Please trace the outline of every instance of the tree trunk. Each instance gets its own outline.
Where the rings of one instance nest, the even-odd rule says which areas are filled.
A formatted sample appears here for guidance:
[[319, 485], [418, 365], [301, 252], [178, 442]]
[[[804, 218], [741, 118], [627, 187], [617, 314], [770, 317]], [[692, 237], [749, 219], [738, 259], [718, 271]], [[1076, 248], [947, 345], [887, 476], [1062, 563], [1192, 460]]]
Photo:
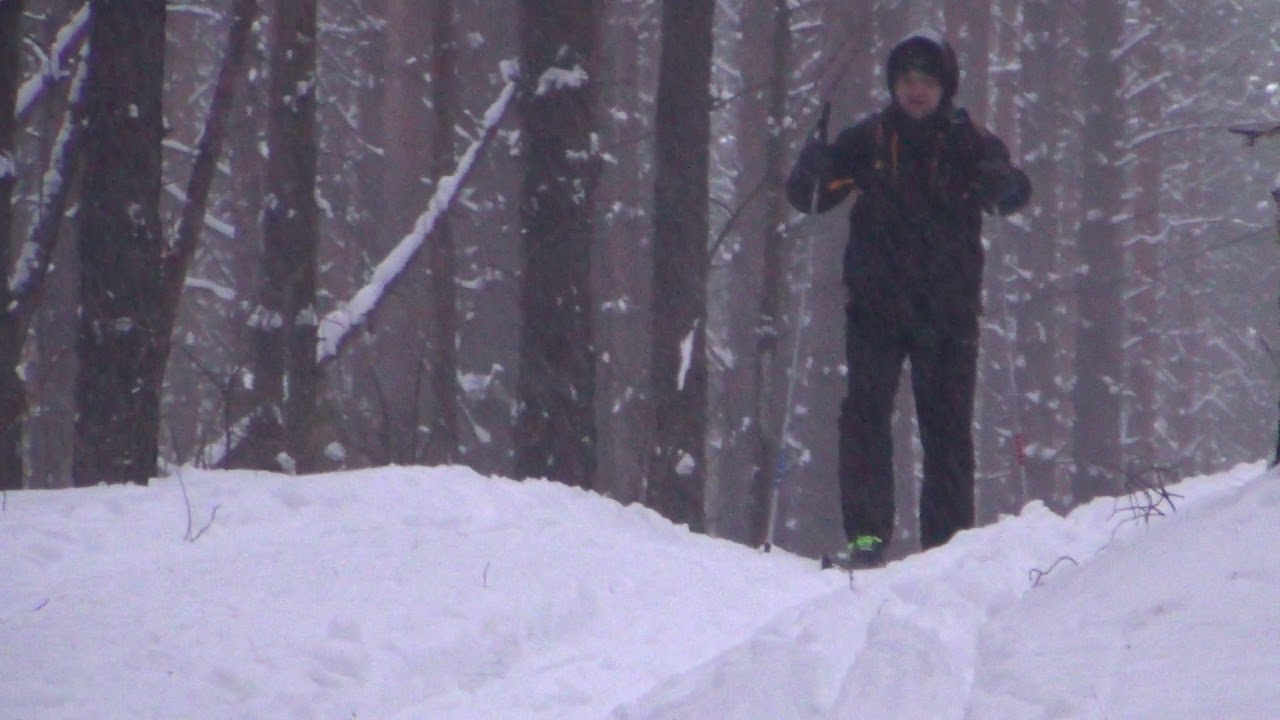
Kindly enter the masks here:
[[[597, 81], [593, 76], [599, 5], [595, 0], [566, 0], [555, 3], [524, 0], [523, 64], [532, 92], [524, 101], [522, 151], [526, 163], [521, 205], [524, 261], [515, 447], [515, 475], [522, 478], [544, 477], [582, 487], [593, 487], [595, 476], [595, 371], [590, 284], [593, 196], [598, 173], [598, 157], [592, 141], [595, 125], [592, 110]], [[586, 79], [572, 79], [572, 74], [586, 72]]]
[[658, 10], [653, 4], [640, 9], [614, 3], [604, 25], [604, 46], [611, 50], [600, 59], [608, 67], [601, 83], [598, 109], [603, 147], [620, 149], [614, 162], [604, 165], [598, 195], [599, 221], [595, 231], [597, 254], [593, 266], [598, 312], [596, 322], [599, 351], [597, 401], [599, 466], [609, 470], [597, 477], [597, 487], [621, 503], [633, 503], [640, 497], [652, 434], [648, 384], [650, 343], [648, 318], [651, 270], [650, 235], [652, 227], [647, 195], [652, 189], [652, 164], [646, 161], [647, 145], [633, 148], [638, 138], [651, 139], [655, 64]]
[[[994, 522], [1004, 513], [1017, 512], [1024, 498], [1022, 467], [1019, 462], [1016, 444], [1019, 423], [1017, 417], [1018, 396], [1015, 377], [1015, 303], [1010, 297], [1012, 286], [1017, 280], [1015, 262], [1009, 258], [1017, 252], [1012, 240], [1013, 228], [1007, 223], [986, 223], [984, 236], [988, 244], [986, 269], [984, 273], [984, 313], [981, 324], [979, 381], [977, 393], [977, 425], [976, 444], [978, 507], [977, 518], [980, 525]], [[1017, 129], [1015, 98], [1016, 86], [1011, 73], [989, 73], [987, 84], [988, 111], [982, 122], [1007, 141]], [[1005, 66], [1017, 61], [1019, 40], [1014, 31], [1002, 24], [992, 28], [990, 65]], [[1005, 11], [1002, 0], [988, 0], [987, 12], [998, 14]], [[980, 117], [974, 108], [970, 108], [975, 117]]]
[[92, 0], [87, 98], [87, 133], [83, 195], [80, 206], [81, 308], [77, 349], [81, 364], [76, 383], [75, 442], [72, 473], [76, 486], [125, 482], [146, 483], [156, 474], [161, 386], [169, 348], [168, 328], [164, 326], [162, 255], [165, 243], [159, 215], [166, 6], [165, 0], [138, 0], [127, 3]]
[[1064, 439], [1057, 419], [1064, 399], [1058, 388], [1056, 359], [1062, 350], [1063, 324], [1055, 294], [1047, 291], [1057, 270], [1056, 241], [1060, 235], [1059, 174], [1058, 122], [1064, 107], [1058, 69], [1061, 3], [1045, 0], [1024, 4], [1024, 39], [1021, 55], [1025, 92], [1037, 95], [1035, 103], [1025, 96], [1018, 104], [1022, 139], [1023, 166], [1030, 178], [1038, 201], [1027, 210], [1026, 223], [1010, 227], [1018, 271], [1011, 289], [1015, 297], [1016, 352], [1015, 379], [1018, 426], [1018, 462], [1023, 478], [1017, 510], [1026, 500], [1037, 499], [1063, 510], [1056, 482], [1058, 452]]
[[709, 88], [713, 39], [714, 0], [664, 0], [656, 117], [656, 170], [654, 198], [653, 369], [655, 440], [648, 481], [646, 503], [676, 523], [686, 523], [694, 531], [703, 531], [704, 516], [707, 392], [706, 336], [709, 220], [708, 215], [708, 183], [711, 99]]
[[[458, 333], [456, 280], [457, 270], [456, 249], [448, 218], [443, 218], [428, 249], [428, 264], [431, 280], [431, 296], [434, 312], [430, 335], [430, 382], [434, 404], [424, 460], [432, 464], [456, 463], [460, 454], [458, 364], [456, 337]], [[449, 173], [455, 161], [453, 149], [460, 97], [457, 79], [458, 43], [453, 0], [436, 0], [433, 20], [432, 79], [431, 105], [435, 112], [436, 130], [432, 177], [440, 178]]]
[[755, 478], [747, 508], [752, 545], [759, 545], [767, 538], [772, 484], [782, 480], [779, 473], [796, 474], [800, 458], [790, 451], [797, 397], [787, 391], [789, 378], [801, 369], [790, 361], [804, 359], [787, 349], [796, 349], [806, 325], [801, 317], [791, 324], [785, 321], [789, 253], [784, 228], [788, 210], [781, 191], [785, 184], [787, 142], [783, 131], [788, 119], [788, 81], [791, 65], [791, 12], [786, 0], [775, 0], [766, 27], [770, 32], [768, 74], [762, 78], [767, 89], [767, 128], [764, 146], [763, 191], [759, 201], [763, 206], [762, 221], [758, 230], [763, 236], [763, 272], [756, 340], [756, 385], [759, 389], [754, 413], [758, 430]]
[[[1147, 464], [1165, 462], [1165, 446], [1157, 436], [1157, 418], [1162, 408], [1157, 396], [1157, 376], [1162, 367], [1162, 329], [1159, 324], [1162, 290], [1159, 276], [1161, 249], [1165, 244], [1166, 222], [1161, 212], [1164, 174], [1163, 141], [1158, 134], [1140, 141], [1136, 148], [1134, 223], [1134, 236], [1130, 243], [1134, 281], [1140, 287], [1129, 295], [1129, 341], [1125, 344], [1128, 355], [1129, 401], [1126, 426], [1126, 456]], [[1164, 71], [1162, 42], [1157, 38], [1147, 38], [1136, 53], [1138, 85], [1146, 84], [1138, 98], [1143, 130], [1152, 131], [1166, 124], [1165, 82], [1158, 79]], [[1163, 0], [1143, 0], [1142, 17], [1144, 23], [1159, 25], [1166, 14]]]
[[[359, 91], [361, 113], [370, 126], [365, 140], [386, 149], [382, 154], [362, 154], [358, 164], [369, 179], [369, 192], [359, 201], [369, 209], [359, 226], [369, 237], [353, 244], [353, 257], [385, 257], [423, 211], [432, 189], [427, 182], [435, 178], [433, 120], [440, 112], [431, 96], [440, 81], [432, 64], [434, 15], [451, 2], [424, 3], [413, 0], [380, 0], [367, 9], [386, 18], [378, 31], [370, 30], [367, 55], [372, 77]], [[395, 290], [383, 298], [362, 349], [344, 369], [352, 375], [354, 417], [348, 424], [368, 427], [359, 453], [374, 464], [412, 464], [424, 462], [424, 444], [431, 441], [429, 416], [436, 410], [425, 382], [436, 362], [427, 338], [438, 322], [431, 304], [429, 268], [424, 262], [405, 268]]]
[[[713, 263], [722, 266], [711, 280], [709, 318], [715, 335], [723, 337], [727, 356], [735, 359], [712, 369], [709, 403], [718, 410], [711, 415], [710, 435], [719, 448], [708, 464], [708, 533], [756, 546], [766, 541], [771, 492], [778, 471], [777, 454], [783, 430], [786, 397], [785, 372], [778, 366], [791, 360], [784, 306], [788, 273], [782, 237], [787, 211], [779, 196], [785, 170], [787, 89], [790, 42], [790, 11], [783, 2], [760, 2], [744, 5], [735, 51], [741, 76], [741, 93], [730, 121], [737, 129], [737, 167], [733, 200], [734, 210], [717, 239], [718, 251]], [[742, 312], [752, 303], [758, 312]]]
[[18, 84], [21, 77], [21, 61], [23, 3], [19, 0], [0, 0], [0, 490], [15, 490], [23, 487], [22, 424], [26, 404], [25, 389], [17, 371], [25, 333], [18, 334], [11, 327], [14, 323], [8, 279], [16, 253], [13, 240], [14, 222], [12, 210], [13, 191], [16, 184], [15, 145], [16, 124], [15, 117]]
[[[59, 132], [49, 145], [49, 168], [42, 177], [39, 190], [40, 198], [14, 278], [16, 282], [5, 285], [9, 296], [0, 319], [0, 368], [12, 368], [16, 371], [23, 358], [24, 347], [32, 337], [29, 331], [44, 300], [50, 268], [56, 264], [66, 268], [68, 276], [74, 275], [74, 263], [55, 259], [64, 224], [63, 219], [72, 197], [86, 135], [84, 124], [86, 106], [84, 80], [87, 68], [82, 65], [77, 71]], [[18, 382], [16, 392], [0, 417], [0, 425], [11, 429], [15, 452], [19, 452], [22, 431], [26, 431], [24, 383]], [[57, 348], [62, 344], [53, 336], [57, 331], [46, 330], [35, 335]], [[26, 370], [27, 382], [40, 374], [29, 366]], [[69, 323], [54, 321], [53, 325], [61, 329]], [[14, 473], [22, 471], [23, 463], [19, 463]], [[64, 418], [75, 413], [64, 413]]]
[[317, 242], [315, 96], [316, 0], [277, 0], [272, 21], [274, 30], [270, 58], [268, 137], [269, 154], [266, 165], [266, 197], [263, 213], [263, 251], [259, 306], [252, 321], [256, 350], [255, 390], [258, 395], [256, 418], [249, 432], [247, 464], [264, 470], [307, 471], [316, 461], [313, 432], [319, 374], [316, 358], [316, 308]]
[[1123, 307], [1122, 286], [1123, 254], [1115, 222], [1123, 207], [1122, 169], [1122, 122], [1116, 108], [1121, 107], [1121, 69], [1115, 53], [1120, 44], [1124, 7], [1113, 0], [1087, 0], [1084, 6], [1086, 53], [1084, 72], [1084, 128], [1082, 148], [1083, 176], [1081, 186], [1082, 219], [1079, 246], [1082, 266], [1077, 283], [1079, 321], [1075, 384], [1072, 396], [1075, 418], [1072, 434], [1074, 454], [1073, 496], [1076, 503], [1084, 503], [1098, 496], [1115, 494], [1120, 488], [1121, 456], [1121, 420], [1120, 391], [1124, 376], [1122, 343]]

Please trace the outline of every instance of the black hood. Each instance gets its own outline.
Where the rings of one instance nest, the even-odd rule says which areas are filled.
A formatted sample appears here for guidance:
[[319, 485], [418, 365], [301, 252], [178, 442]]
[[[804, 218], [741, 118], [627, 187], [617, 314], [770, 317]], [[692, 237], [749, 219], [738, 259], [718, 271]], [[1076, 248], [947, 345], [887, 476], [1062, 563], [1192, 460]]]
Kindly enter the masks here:
[[911, 69], [915, 69], [937, 78], [941, 82], [943, 90], [942, 106], [948, 106], [957, 93], [960, 79], [960, 72], [957, 58], [951, 46], [943, 40], [922, 34], [915, 34], [897, 44], [889, 54], [886, 77], [888, 88], [891, 94], [897, 79], [901, 74]]

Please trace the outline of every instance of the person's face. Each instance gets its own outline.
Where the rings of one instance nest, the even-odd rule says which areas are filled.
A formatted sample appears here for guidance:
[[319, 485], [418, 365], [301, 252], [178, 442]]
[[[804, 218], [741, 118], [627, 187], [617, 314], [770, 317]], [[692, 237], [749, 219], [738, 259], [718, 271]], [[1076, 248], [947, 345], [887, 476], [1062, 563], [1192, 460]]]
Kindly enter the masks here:
[[937, 110], [941, 102], [943, 90], [940, 80], [918, 70], [908, 70], [897, 77], [894, 86], [894, 95], [900, 107], [912, 119], [919, 120], [929, 116]]

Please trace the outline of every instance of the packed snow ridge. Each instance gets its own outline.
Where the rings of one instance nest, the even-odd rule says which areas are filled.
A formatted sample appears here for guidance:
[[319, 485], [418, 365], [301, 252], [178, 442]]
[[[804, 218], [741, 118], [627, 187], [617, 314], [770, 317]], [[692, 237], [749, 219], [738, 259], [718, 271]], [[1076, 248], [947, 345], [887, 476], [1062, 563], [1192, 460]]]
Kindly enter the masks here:
[[1101, 499], [1060, 518], [1038, 503], [991, 526], [963, 533], [946, 546], [853, 577], [784, 552], [766, 553], [686, 531], [648, 510], [554, 483], [484, 477], [464, 468], [389, 468], [303, 477], [186, 469], [146, 486], [7, 493], [0, 518], [0, 715], [6, 718], [273, 718], [484, 719], [1111, 718], [1272, 720], [1280, 710], [1280, 477], [1256, 463], [1174, 485], [1177, 510], [1144, 520], [1121, 511], [1127, 500]]

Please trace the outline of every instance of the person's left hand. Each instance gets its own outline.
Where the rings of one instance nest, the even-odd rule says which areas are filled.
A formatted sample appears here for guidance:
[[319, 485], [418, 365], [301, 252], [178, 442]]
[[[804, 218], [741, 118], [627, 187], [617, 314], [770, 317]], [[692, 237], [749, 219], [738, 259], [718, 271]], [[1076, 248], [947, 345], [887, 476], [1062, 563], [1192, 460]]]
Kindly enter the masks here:
[[991, 213], [1009, 198], [1018, 192], [1017, 180], [1007, 163], [988, 159], [977, 162], [977, 186], [974, 195], [985, 212]]

